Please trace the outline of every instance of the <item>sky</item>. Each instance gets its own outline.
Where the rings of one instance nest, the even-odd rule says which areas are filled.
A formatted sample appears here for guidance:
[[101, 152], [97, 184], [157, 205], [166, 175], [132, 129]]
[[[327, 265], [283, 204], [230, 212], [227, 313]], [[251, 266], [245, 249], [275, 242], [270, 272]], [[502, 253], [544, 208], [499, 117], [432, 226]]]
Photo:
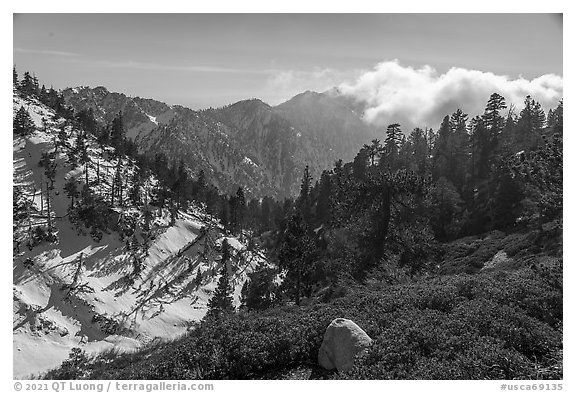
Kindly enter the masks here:
[[517, 107], [528, 93], [540, 100], [544, 107], [555, 106], [563, 93], [562, 17], [554, 14], [14, 14], [13, 61], [18, 70], [29, 70], [35, 73], [41, 82], [58, 89], [76, 86], [104, 86], [111, 90], [194, 108], [217, 107], [248, 98], [259, 98], [272, 105], [280, 103], [305, 90], [323, 91], [338, 85], [342, 91], [368, 103], [367, 120], [376, 122], [388, 120], [395, 116], [407, 123], [432, 126], [445, 111], [460, 103], [468, 111], [479, 110], [492, 92], [499, 91]]

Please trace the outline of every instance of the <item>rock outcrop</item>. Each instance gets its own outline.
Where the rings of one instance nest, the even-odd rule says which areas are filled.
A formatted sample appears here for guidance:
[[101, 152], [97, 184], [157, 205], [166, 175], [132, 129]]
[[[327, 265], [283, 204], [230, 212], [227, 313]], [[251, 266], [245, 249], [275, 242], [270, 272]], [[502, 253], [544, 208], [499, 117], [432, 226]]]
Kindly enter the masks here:
[[369, 346], [373, 341], [357, 324], [350, 320], [342, 318], [337, 318], [330, 323], [326, 330], [323, 341], [318, 354], [318, 361], [320, 365], [326, 369], [331, 370], [335, 368], [340, 372], [344, 372], [348, 371], [352, 368], [355, 356]]

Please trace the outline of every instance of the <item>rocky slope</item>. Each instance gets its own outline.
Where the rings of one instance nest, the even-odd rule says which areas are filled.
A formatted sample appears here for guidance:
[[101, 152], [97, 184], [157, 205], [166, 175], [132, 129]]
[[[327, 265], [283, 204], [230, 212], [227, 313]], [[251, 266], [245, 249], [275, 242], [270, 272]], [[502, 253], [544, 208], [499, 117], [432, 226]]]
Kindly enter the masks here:
[[324, 93], [305, 92], [276, 107], [272, 107], [257, 99], [242, 101], [221, 108], [196, 111], [179, 106], [170, 106], [154, 100], [128, 97], [123, 94], [110, 92], [101, 86], [93, 89], [84, 87], [64, 90], [66, 101], [76, 109], [92, 108], [98, 120], [104, 123], [109, 122], [121, 111], [127, 130], [127, 136], [136, 142], [140, 151], [152, 155], [161, 151], [174, 160], [183, 159], [195, 174], [202, 168], [212, 182], [223, 191], [234, 192], [238, 186], [243, 186], [252, 197], [268, 195], [280, 198], [293, 195], [299, 191], [299, 183], [304, 166], [309, 164], [313, 178], [318, 179], [322, 170], [331, 168], [336, 159], [351, 160], [361, 146], [377, 136], [379, 131], [362, 120], [361, 110], [335, 90]]

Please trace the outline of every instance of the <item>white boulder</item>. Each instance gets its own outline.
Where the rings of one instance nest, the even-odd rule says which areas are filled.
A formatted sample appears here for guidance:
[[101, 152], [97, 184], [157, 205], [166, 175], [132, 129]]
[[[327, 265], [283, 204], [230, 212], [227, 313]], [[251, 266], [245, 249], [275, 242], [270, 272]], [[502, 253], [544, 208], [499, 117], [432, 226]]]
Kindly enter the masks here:
[[372, 339], [355, 323], [348, 319], [338, 318], [333, 320], [327, 328], [324, 337], [323, 342], [319, 350], [318, 359], [319, 364], [326, 369], [331, 370], [335, 368], [340, 372], [345, 372], [350, 370], [353, 365], [354, 358], [357, 354], [365, 349], [372, 343]]

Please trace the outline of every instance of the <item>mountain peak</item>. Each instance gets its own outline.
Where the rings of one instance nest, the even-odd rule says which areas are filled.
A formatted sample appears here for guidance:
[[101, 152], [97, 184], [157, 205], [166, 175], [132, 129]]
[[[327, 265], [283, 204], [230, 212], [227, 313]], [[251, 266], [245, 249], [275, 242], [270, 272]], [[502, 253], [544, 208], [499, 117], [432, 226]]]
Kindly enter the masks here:
[[323, 94], [318, 92], [310, 90], [307, 90], [302, 93], [298, 94], [297, 95], [293, 97], [293, 99], [296, 98], [315, 97], [321, 96]]
[[270, 105], [257, 98], [252, 98], [250, 99], [242, 100], [232, 104], [223, 109], [233, 109], [247, 111], [267, 110], [272, 109]]
[[261, 99], [257, 98], [249, 98], [251, 99], [242, 100], [237, 102], [231, 105], [241, 104], [248, 105], [254, 105], [270, 107], [270, 105], [262, 101]]
[[343, 94], [339, 87], [335, 86], [331, 88], [322, 93], [330, 96], [342, 96]]

